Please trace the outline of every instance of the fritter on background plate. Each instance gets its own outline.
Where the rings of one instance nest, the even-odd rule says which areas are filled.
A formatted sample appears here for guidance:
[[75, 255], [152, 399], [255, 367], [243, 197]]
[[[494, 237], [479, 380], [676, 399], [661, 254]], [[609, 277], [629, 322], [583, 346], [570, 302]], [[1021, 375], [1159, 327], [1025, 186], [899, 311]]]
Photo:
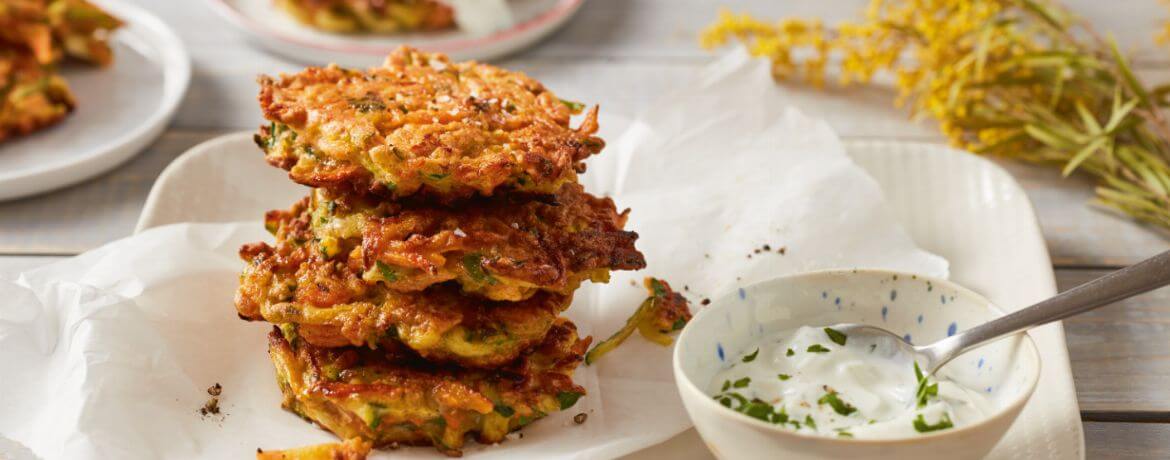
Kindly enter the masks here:
[[112, 31], [122, 26], [122, 22], [86, 0], [4, 0], [0, 5], [0, 47], [30, 52], [41, 64], [51, 64], [59, 62], [66, 56], [103, 66], [112, 62], [113, 54], [108, 42], [109, 36]]
[[637, 270], [645, 267], [644, 257], [634, 246], [638, 234], [622, 230], [629, 212], [618, 213], [611, 199], [591, 196], [578, 184], [566, 184], [557, 195], [543, 197], [508, 195], [474, 200], [453, 208], [413, 203], [372, 201], [343, 196], [336, 197], [320, 189], [287, 212], [274, 211], [267, 214], [266, 225], [273, 233], [290, 232], [295, 239], [314, 240], [322, 247], [338, 247], [336, 258], [363, 268], [363, 278], [398, 291], [419, 291], [437, 283], [456, 280], [465, 291], [496, 300], [520, 301], [544, 290], [568, 296], [584, 281], [608, 282], [610, 270]]
[[541, 292], [521, 302], [499, 302], [463, 294], [457, 284], [440, 284], [418, 292], [399, 292], [363, 278], [363, 268], [327, 259], [320, 248], [308, 241], [278, 238], [277, 247], [259, 243], [244, 246], [239, 253], [247, 264], [241, 275], [236, 307], [241, 318], [295, 325], [295, 330], [310, 343], [321, 347], [364, 346], [393, 351], [403, 345], [429, 360], [451, 362], [473, 367], [495, 367], [513, 360], [524, 350], [540, 342], [561, 312], [568, 308], [572, 300], [572, 295]]
[[64, 79], [57, 72], [55, 66], [66, 56], [105, 66], [112, 61], [113, 55], [108, 43], [109, 32], [121, 26], [121, 22], [90, 3], [82, 0], [2, 0], [0, 4], [0, 106], [0, 140], [30, 133], [56, 123], [69, 114], [75, 107], [75, 99]]
[[445, 55], [425, 53], [402, 47], [390, 55], [383, 66], [363, 72], [336, 67], [314, 68], [279, 78], [261, 77], [260, 105], [266, 118], [272, 122], [255, 137], [270, 163], [289, 171], [290, 178], [298, 183], [343, 192], [374, 193], [385, 198], [401, 198], [422, 191], [441, 201], [495, 193], [499, 188], [553, 194], [585, 168], [582, 160], [601, 151], [604, 142], [593, 134], [597, 131], [596, 107], [587, 114], [578, 129], [569, 128], [571, 115], [582, 110], [580, 104], [562, 101], [535, 80], [517, 72], [475, 62], [451, 63]]
[[284, 400], [282, 406], [345, 439], [360, 438], [371, 441], [377, 446], [410, 445], [432, 445], [448, 455], [459, 455], [467, 435], [473, 435], [482, 443], [501, 442], [507, 434], [551, 413], [572, 407], [585, 389], [573, 383], [571, 377], [591, 339], [579, 340], [572, 322], [560, 322], [538, 347], [503, 370], [490, 371], [449, 368], [421, 362], [398, 362], [367, 348], [317, 348], [296, 337], [287, 338], [279, 329], [269, 334], [270, 352]]
[[422, 30], [438, 30], [454, 27], [454, 10], [442, 2], [434, 0], [275, 0], [276, 4], [302, 23], [325, 31], [343, 33], [393, 33]]
[[12, 136], [23, 135], [53, 124], [68, 115], [75, 108], [75, 101], [64, 79], [42, 64], [29, 54], [0, 50], [0, 111], [0, 142]]

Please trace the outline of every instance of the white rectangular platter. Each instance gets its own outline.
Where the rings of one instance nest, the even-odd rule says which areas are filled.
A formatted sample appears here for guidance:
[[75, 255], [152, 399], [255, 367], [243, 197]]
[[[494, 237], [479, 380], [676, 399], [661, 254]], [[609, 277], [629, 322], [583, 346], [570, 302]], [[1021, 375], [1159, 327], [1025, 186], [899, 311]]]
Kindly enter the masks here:
[[[950, 260], [951, 279], [982, 294], [1009, 312], [1057, 293], [1052, 268], [1032, 206], [1020, 186], [1002, 168], [973, 155], [937, 145], [880, 141], [848, 142], [849, 155], [879, 182], [890, 206], [919, 245]], [[229, 222], [259, 219], [268, 209], [283, 208], [305, 194], [305, 189], [288, 181], [283, 172], [262, 163], [254, 150], [242, 152], [233, 148], [252, 135], [241, 133], [213, 140], [196, 147], [172, 163], [159, 177], [147, 201], [135, 231], [178, 222]], [[996, 459], [1084, 459], [1084, 438], [1062, 325], [1054, 324], [1031, 331], [1042, 355], [1042, 373], [1037, 392], [1009, 433], [990, 457]], [[660, 445], [637, 453], [629, 458], [711, 458], [693, 429]]]

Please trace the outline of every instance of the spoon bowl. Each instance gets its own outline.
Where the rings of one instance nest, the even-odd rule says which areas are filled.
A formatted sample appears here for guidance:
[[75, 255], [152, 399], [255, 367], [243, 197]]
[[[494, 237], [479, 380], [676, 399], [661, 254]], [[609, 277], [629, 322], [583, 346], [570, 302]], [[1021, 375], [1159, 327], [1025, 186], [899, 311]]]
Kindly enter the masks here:
[[948, 352], [952, 348], [942, 348], [937, 345], [951, 343], [945, 339], [923, 346], [916, 346], [905, 339], [905, 337], [886, 329], [873, 325], [858, 323], [840, 323], [829, 327], [846, 335], [851, 339], [875, 344], [879, 350], [883, 350], [889, 359], [912, 361], [918, 364], [926, 375], [932, 375], [941, 367], [954, 358]]

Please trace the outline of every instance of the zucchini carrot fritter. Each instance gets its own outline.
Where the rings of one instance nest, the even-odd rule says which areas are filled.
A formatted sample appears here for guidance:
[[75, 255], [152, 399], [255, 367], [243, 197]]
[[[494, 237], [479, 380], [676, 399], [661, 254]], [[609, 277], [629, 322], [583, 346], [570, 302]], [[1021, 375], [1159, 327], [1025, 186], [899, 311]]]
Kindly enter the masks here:
[[262, 111], [271, 124], [263, 126], [255, 138], [270, 163], [288, 171], [291, 179], [304, 185], [327, 188], [343, 193], [370, 193], [393, 200], [422, 192], [436, 201], [446, 202], [475, 195], [491, 196], [499, 190], [553, 194], [584, 170], [583, 159], [600, 152], [605, 142], [593, 135], [597, 130], [596, 107], [588, 112], [578, 128], [570, 128], [570, 116], [583, 110], [580, 104], [562, 101], [536, 81], [520, 73], [474, 62], [452, 63], [444, 56], [401, 47], [388, 57], [384, 66], [359, 72], [334, 66], [307, 69], [299, 74], [260, 78]]
[[288, 211], [272, 211], [266, 216], [267, 227], [277, 232], [296, 232], [301, 239], [316, 239], [324, 244], [337, 245], [340, 253], [334, 259], [347, 259], [361, 268], [365, 279], [382, 283], [392, 290], [407, 292], [423, 290], [432, 285], [454, 280], [467, 292], [495, 300], [522, 301], [541, 291], [570, 295], [583, 281], [608, 282], [610, 270], [636, 270], [646, 266], [643, 256], [634, 246], [638, 234], [623, 230], [628, 212], [619, 213], [610, 199], [591, 196], [577, 184], [566, 184], [556, 195], [535, 197], [510, 195], [479, 199], [453, 207], [406, 202], [386, 202], [330, 193], [319, 189]]
[[359, 438], [370, 441], [376, 446], [409, 445], [432, 445], [448, 455], [459, 455], [467, 435], [474, 435], [482, 444], [502, 441], [505, 435], [551, 413], [572, 407], [586, 391], [571, 379], [591, 339], [578, 339], [575, 326], [569, 321], [560, 321], [536, 348], [504, 368], [493, 370], [451, 368], [407, 359], [395, 359], [365, 348], [320, 348], [309, 344], [297, 336], [289, 337], [278, 328], [269, 334], [269, 353], [275, 366], [285, 408], [345, 439]]
[[101, 66], [109, 65], [114, 57], [108, 41], [110, 33], [122, 26], [122, 22], [85, 0], [5, 0], [0, 3], [0, 140], [33, 132], [55, 124], [66, 117], [76, 106], [75, 99], [66, 82], [57, 72], [56, 66], [66, 57]]
[[391, 350], [405, 346], [427, 359], [475, 367], [494, 367], [513, 360], [526, 349], [540, 342], [561, 312], [569, 307], [573, 296], [542, 292], [520, 302], [500, 302], [464, 294], [457, 285], [439, 284], [419, 292], [397, 292], [363, 278], [361, 268], [356, 269], [345, 262], [325, 259], [327, 249], [313, 242], [283, 235], [274, 247], [264, 243], [248, 244], [239, 251], [247, 263], [240, 277], [240, 286], [236, 296], [236, 307], [241, 318], [293, 325], [308, 342], [323, 347], [358, 345]]

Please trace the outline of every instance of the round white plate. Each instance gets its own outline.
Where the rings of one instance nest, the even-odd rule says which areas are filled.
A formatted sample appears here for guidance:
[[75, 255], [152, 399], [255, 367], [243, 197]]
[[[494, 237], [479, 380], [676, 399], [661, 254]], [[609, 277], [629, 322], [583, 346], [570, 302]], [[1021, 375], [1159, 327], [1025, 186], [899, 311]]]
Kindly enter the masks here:
[[62, 69], [65, 78], [77, 98], [78, 105], [75, 111], [57, 124], [27, 136], [12, 138], [0, 144], [0, 201], [48, 191], [76, 183], [107, 171], [129, 159], [159, 136], [176, 110], [186, 91], [191, 75], [190, 59], [180, 39], [160, 19], [137, 7], [114, 1], [96, 1], [100, 6], [124, 21], [126, 26], [115, 33], [113, 43], [115, 58], [113, 65], [106, 69], [67, 62]]
[[271, 0], [208, 0], [215, 11], [256, 39], [261, 45], [278, 54], [311, 65], [334, 63], [345, 66], [362, 68], [380, 64], [386, 55], [401, 45], [408, 44], [425, 51], [445, 53], [455, 60], [489, 60], [518, 50], [534, 43], [563, 25], [583, 4], [584, 0], [512, 0], [508, 1], [514, 21], [510, 28], [484, 35], [476, 35], [456, 29], [448, 31], [386, 35], [352, 35], [323, 32], [298, 23], [284, 11], [276, 7]]

